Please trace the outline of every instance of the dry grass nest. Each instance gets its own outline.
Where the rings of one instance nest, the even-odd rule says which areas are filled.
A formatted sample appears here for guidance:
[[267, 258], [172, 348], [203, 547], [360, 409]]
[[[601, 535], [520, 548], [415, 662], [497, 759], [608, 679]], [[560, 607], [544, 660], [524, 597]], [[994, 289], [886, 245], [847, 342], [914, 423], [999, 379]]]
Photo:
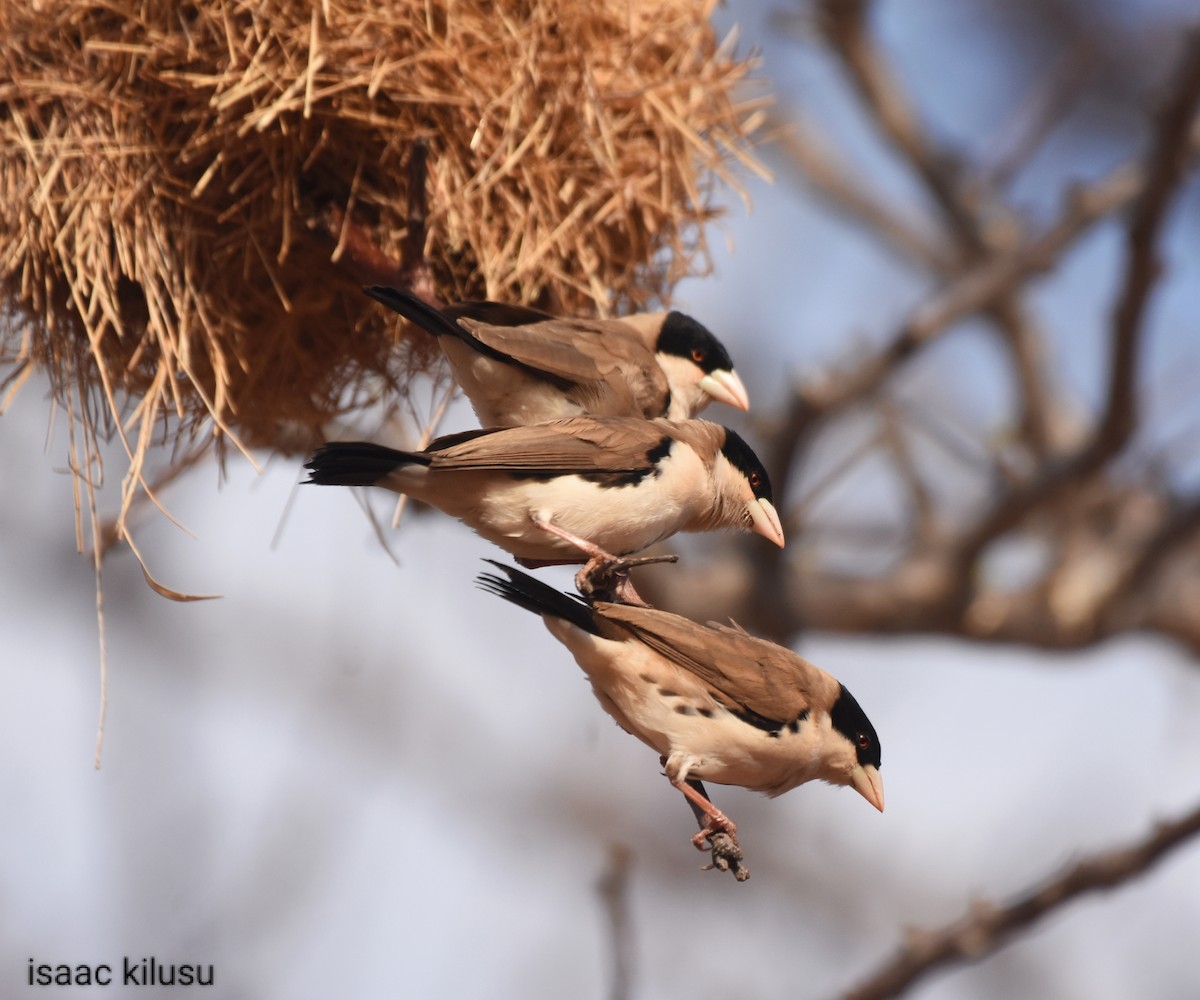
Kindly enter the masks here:
[[[364, 281], [423, 282], [429, 293], [447, 300], [486, 296], [578, 312], [638, 306], [706, 266], [703, 225], [713, 215], [712, 188], [734, 158], [753, 168], [748, 139], [761, 117], [762, 98], [736, 92], [750, 67], [714, 38], [708, 4], [669, 0], [529, 0], [514, 4], [417, 0], [194, 0], [0, 0], [3, 75], [0, 81], [0, 274], [5, 302], [0, 357], [10, 368], [1, 407], [32, 369], [45, 369], [72, 419], [72, 467], [91, 470], [99, 441], [118, 435], [128, 457], [124, 499], [149, 486], [144, 462], [153, 448], [192, 457], [219, 441], [295, 452], [311, 445], [328, 421], [364, 405], [401, 397], [411, 376], [433, 365], [430, 349], [360, 293]], [[414, 169], [414, 149], [424, 150], [424, 170]]]

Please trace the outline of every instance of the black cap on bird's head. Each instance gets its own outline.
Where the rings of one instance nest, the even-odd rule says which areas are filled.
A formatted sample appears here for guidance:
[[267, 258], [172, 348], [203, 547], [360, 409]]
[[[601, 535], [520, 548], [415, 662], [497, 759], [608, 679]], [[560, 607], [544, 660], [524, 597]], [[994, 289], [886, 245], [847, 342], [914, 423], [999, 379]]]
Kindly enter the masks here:
[[744, 385], [734, 371], [732, 359], [724, 346], [704, 325], [682, 313], [672, 310], [664, 318], [655, 343], [655, 350], [659, 357], [679, 359], [695, 366], [691, 371], [697, 373], [696, 384], [705, 396], [742, 410], [749, 410], [749, 399]]
[[839, 685], [839, 694], [830, 711], [831, 727], [848, 740], [854, 750], [855, 762], [844, 778], [844, 783], [849, 784], [877, 809], [882, 812], [884, 808], [884, 797], [882, 781], [879, 774], [881, 763], [881, 749], [877, 733], [857, 701], [843, 685]]
[[746, 477], [756, 498], [773, 502], [772, 488], [767, 472], [760, 459], [740, 435], [725, 427], [726, 437], [721, 449], [727, 460]]
[[878, 769], [881, 765], [881, 749], [876, 731], [858, 702], [845, 686], [841, 684], [838, 698], [830, 712], [832, 727], [846, 737], [854, 746], [858, 763], [864, 766], [871, 765]]
[[705, 326], [683, 313], [672, 311], [666, 315], [659, 333], [655, 347], [657, 352], [691, 360], [706, 373], [722, 370], [729, 371], [733, 370], [733, 362], [724, 346]]
[[785, 544], [780, 520], [774, 507], [770, 480], [765, 468], [755, 453], [737, 433], [724, 427], [725, 439], [720, 449], [723, 456], [744, 478], [752, 494], [752, 499], [745, 507], [745, 514], [753, 531], [762, 535], [781, 547]]

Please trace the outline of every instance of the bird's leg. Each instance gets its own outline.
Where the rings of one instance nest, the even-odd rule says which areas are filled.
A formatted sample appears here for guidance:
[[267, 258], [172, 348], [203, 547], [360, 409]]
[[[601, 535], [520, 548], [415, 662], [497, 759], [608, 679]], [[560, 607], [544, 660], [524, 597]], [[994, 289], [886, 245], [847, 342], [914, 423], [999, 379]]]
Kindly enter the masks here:
[[[672, 784], [683, 793], [701, 829], [691, 840], [698, 850], [711, 850], [713, 862], [705, 868], [714, 868], [720, 871], [732, 871], [737, 881], [746, 881], [749, 877], [749, 871], [743, 862], [743, 855], [736, 833], [736, 825], [725, 814], [715, 807], [702, 783], [693, 778], [682, 782], [669, 778]], [[710, 842], [708, 848], [703, 844], [706, 839]]]
[[700, 782], [692, 780], [684, 781], [670, 779], [672, 785], [682, 793], [692, 807], [698, 822], [702, 823], [700, 831], [691, 839], [698, 850], [707, 850], [703, 841], [711, 839], [712, 835], [724, 832], [736, 841], [736, 824], [713, 804]]
[[673, 555], [642, 557], [625, 557], [615, 556], [599, 546], [547, 520], [534, 516], [533, 523], [543, 530], [579, 548], [589, 559], [576, 575], [575, 583], [578, 590], [584, 597], [642, 606], [649, 606], [637, 593], [629, 577], [629, 570], [635, 567], [655, 563], [676, 562], [678, 557]]

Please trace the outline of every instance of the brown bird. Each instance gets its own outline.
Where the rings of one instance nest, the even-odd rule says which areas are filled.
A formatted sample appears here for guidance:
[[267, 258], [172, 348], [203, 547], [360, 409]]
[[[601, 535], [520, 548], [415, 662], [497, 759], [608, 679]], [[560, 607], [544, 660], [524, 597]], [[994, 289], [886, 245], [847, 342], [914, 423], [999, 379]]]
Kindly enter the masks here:
[[492, 302], [466, 302], [438, 309], [404, 289], [370, 285], [365, 293], [436, 337], [455, 377], [483, 426], [513, 426], [540, 423], [577, 415], [663, 417], [678, 420], [691, 419], [714, 399], [746, 411], [749, 407], [747, 393], [724, 346], [702, 324], [679, 312], [644, 313], [617, 319], [557, 318], [535, 309]]
[[404, 452], [365, 442], [325, 444], [307, 462], [311, 483], [324, 485], [379, 486], [414, 497], [460, 520], [528, 565], [587, 561], [581, 583], [605, 566], [677, 533], [746, 527], [783, 546], [784, 538], [765, 468], [736, 433], [711, 422], [578, 417], [532, 426], [476, 430], [437, 439], [421, 452]]
[[853, 788], [881, 812], [884, 807], [880, 742], [873, 726], [851, 693], [832, 676], [791, 651], [732, 625], [700, 624], [683, 617], [651, 608], [573, 598], [515, 569], [487, 560], [506, 575], [482, 574], [477, 579], [482, 588], [542, 617], [550, 633], [566, 646], [590, 680], [595, 697], [620, 726], [660, 754], [668, 778], [709, 821], [694, 839], [697, 848], [719, 831], [736, 838], [736, 826], [694, 786], [698, 780], [745, 787], [775, 797], [813, 779]]

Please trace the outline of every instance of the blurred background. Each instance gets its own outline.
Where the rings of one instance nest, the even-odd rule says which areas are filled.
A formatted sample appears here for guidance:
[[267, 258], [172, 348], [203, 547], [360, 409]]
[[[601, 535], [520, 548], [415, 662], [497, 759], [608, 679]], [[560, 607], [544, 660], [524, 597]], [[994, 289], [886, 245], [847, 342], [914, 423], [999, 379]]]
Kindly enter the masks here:
[[[4, 660], [0, 968], [6, 996], [26, 992], [26, 964], [137, 959], [214, 964], [218, 996], [837, 997], [898, 952], [909, 929], [936, 930], [983, 901], [1002, 906], [1093, 852], [1134, 844], [1200, 804], [1200, 589], [1198, 585], [1200, 184], [1154, 172], [1196, 8], [1185, 0], [1016, 2], [896, 0], [869, 5], [729, 3], [712, 13], [722, 35], [736, 27], [776, 100], [762, 156], [775, 182], [739, 174], [754, 208], [723, 191], [728, 214], [709, 230], [713, 273], [678, 284], [673, 305], [702, 319], [729, 347], [754, 402], [750, 415], [705, 414], [739, 428], [766, 459], [785, 501], [790, 547], [778, 558], [756, 537], [684, 540], [681, 565], [646, 571], [657, 604], [700, 617], [730, 614], [828, 669], [856, 693], [882, 737], [888, 810], [880, 816], [848, 792], [808, 785], [772, 802], [739, 789], [709, 789], [738, 823], [752, 876], [746, 885], [700, 868], [691, 815], [648, 750], [604, 716], [572, 660], [532, 617], [472, 587], [492, 548], [449, 519], [408, 510], [386, 553], [351, 491], [298, 489], [300, 461], [261, 455], [262, 475], [239, 456], [201, 462], [163, 496], [184, 532], [150, 509], [137, 515], [138, 546], [169, 587], [222, 599], [181, 605], [155, 595], [127, 551], [114, 548], [102, 567], [108, 678], [104, 766], [91, 767], [100, 689], [94, 569], [72, 546], [73, 493], [62, 418], [48, 426], [45, 381], [25, 385], [0, 423], [0, 632]], [[1143, 875], [1066, 905], [978, 962], [949, 964], [911, 987], [919, 997], [1186, 998], [1200, 987], [1191, 948], [1200, 919], [1200, 850], [1186, 844]], [[1171, 201], [1152, 239], [1164, 268], [1121, 349], [1116, 303], [1134, 297], [1128, 223], [1160, 180]], [[1132, 426], [1113, 417], [1114, 385], [1130, 367]], [[470, 409], [456, 401], [442, 429], [471, 427]], [[1194, 114], [1184, 111], [1182, 150], [1194, 162]], [[436, 388], [415, 385], [413, 407], [433, 412]]]

